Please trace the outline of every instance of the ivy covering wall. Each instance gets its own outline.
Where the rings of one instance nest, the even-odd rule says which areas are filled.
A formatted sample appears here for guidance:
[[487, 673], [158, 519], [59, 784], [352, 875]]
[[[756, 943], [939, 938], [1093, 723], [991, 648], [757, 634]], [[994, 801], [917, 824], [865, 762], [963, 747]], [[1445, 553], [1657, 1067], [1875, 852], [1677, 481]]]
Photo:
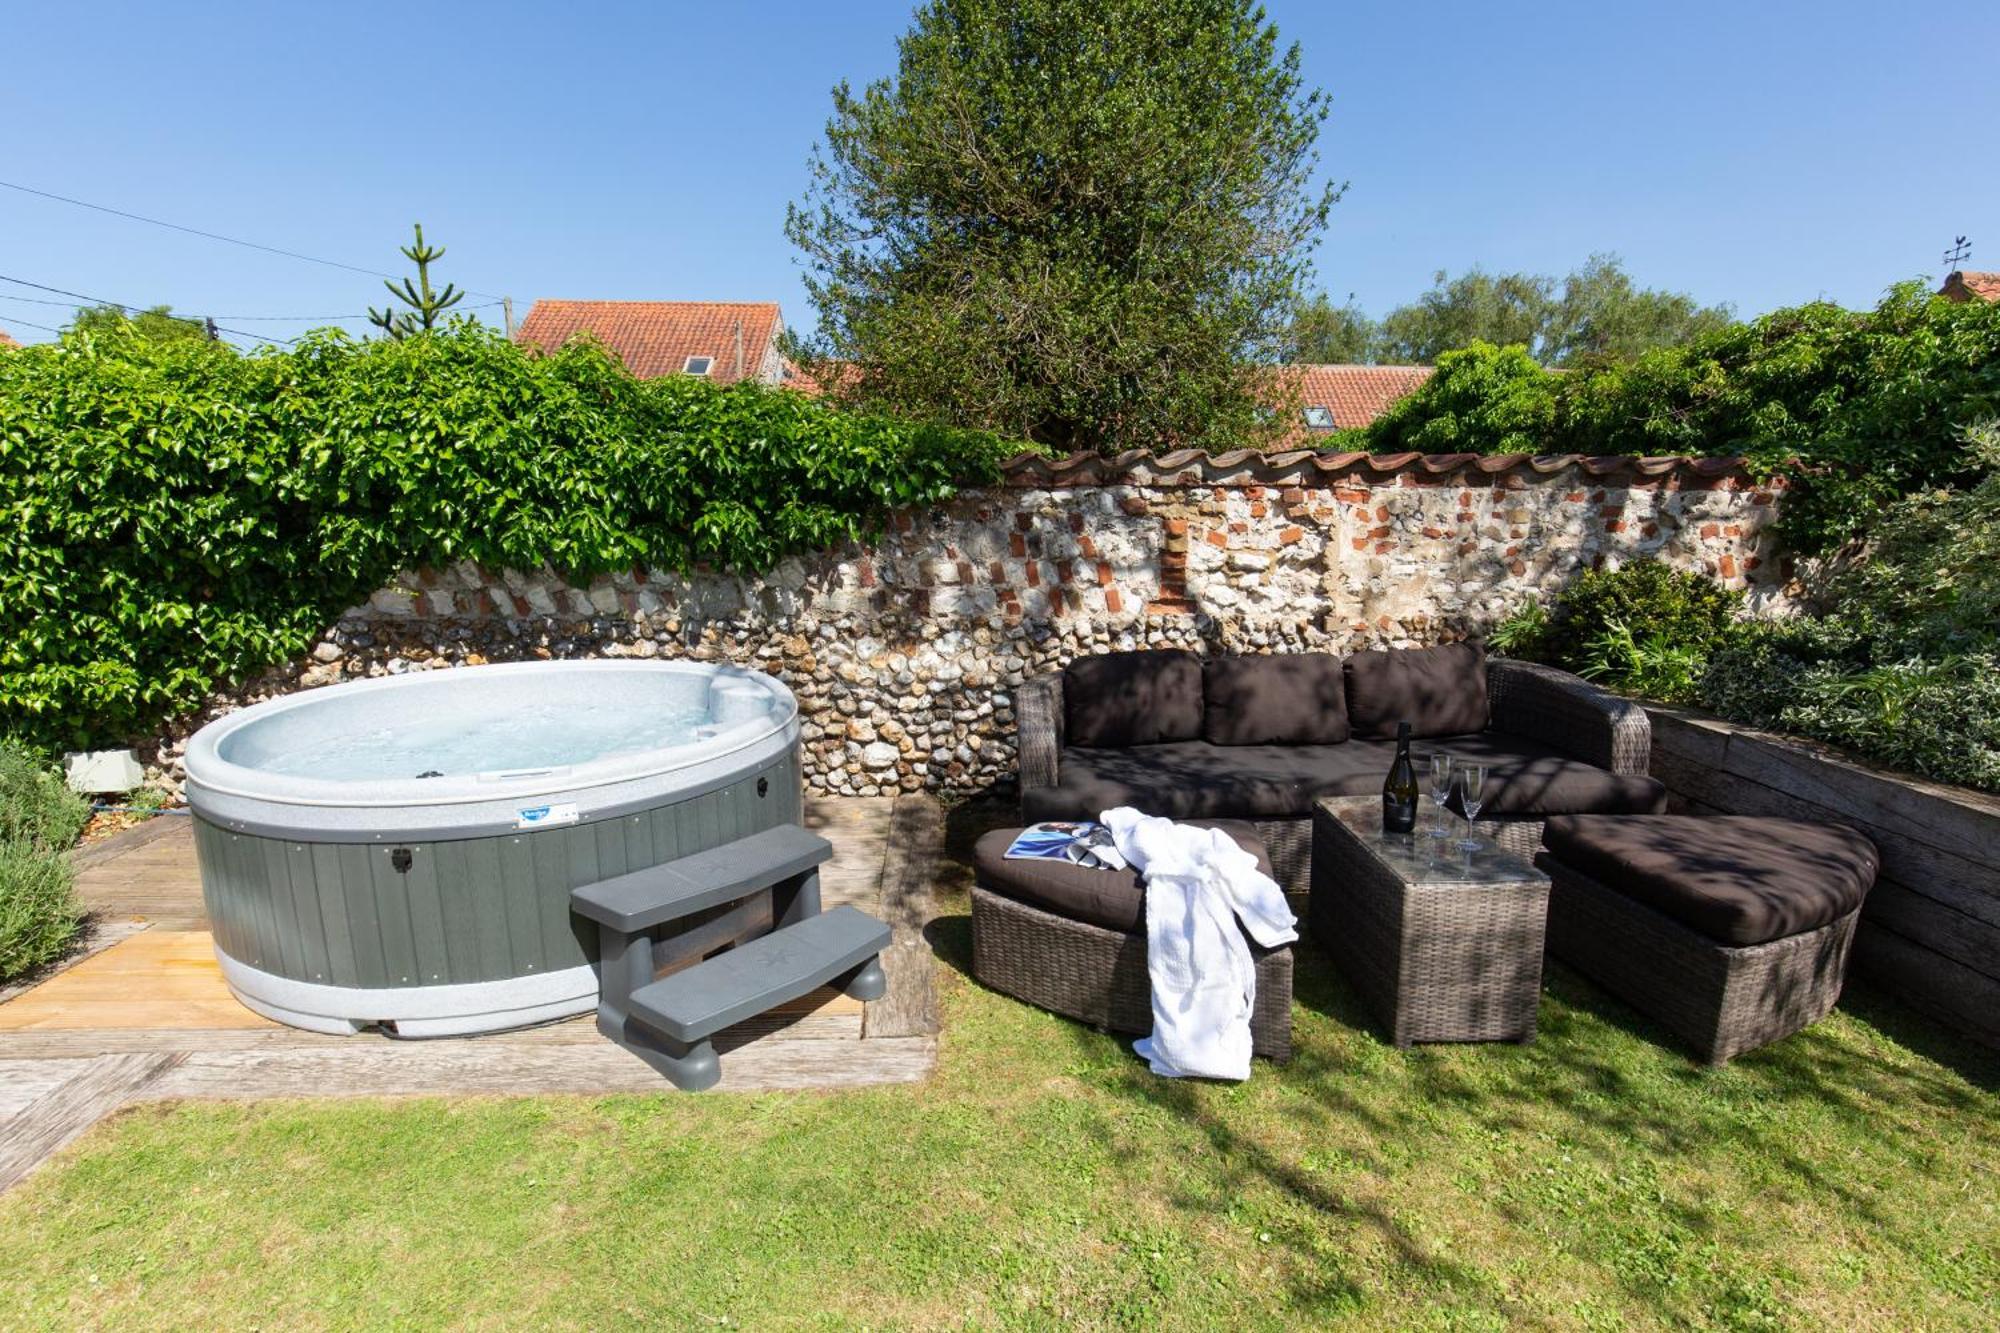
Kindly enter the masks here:
[[864, 537], [885, 509], [938, 502], [962, 484], [988, 479], [1016, 447], [986, 434], [841, 413], [792, 392], [745, 383], [724, 388], [684, 377], [641, 382], [597, 348], [578, 345], [548, 356], [524, 352], [491, 331], [466, 323], [408, 341], [359, 342], [333, 330], [310, 334], [295, 350], [243, 356], [216, 344], [151, 342], [129, 334], [69, 336], [62, 343], [0, 352], [0, 732], [43, 747], [118, 743], [201, 700], [213, 687], [303, 652], [328, 621], [409, 567], [470, 560], [494, 566], [551, 567], [579, 578], [637, 565], [681, 570], [701, 563], [763, 569], [785, 555]]

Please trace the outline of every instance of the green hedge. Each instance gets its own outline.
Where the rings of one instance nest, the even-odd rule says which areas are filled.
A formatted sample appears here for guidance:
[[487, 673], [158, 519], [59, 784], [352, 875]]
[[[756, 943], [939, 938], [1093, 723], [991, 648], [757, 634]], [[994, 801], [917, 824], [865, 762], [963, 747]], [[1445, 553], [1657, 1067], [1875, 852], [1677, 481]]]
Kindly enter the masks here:
[[576, 345], [550, 356], [530, 354], [467, 320], [447, 331], [403, 341], [358, 342], [333, 330], [312, 334], [293, 351], [242, 356], [214, 345], [84, 335], [0, 355], [0, 731], [45, 746], [118, 743], [195, 704], [216, 685], [301, 653], [332, 618], [406, 568], [466, 559], [496, 566], [552, 566], [579, 579], [632, 566], [766, 568], [781, 557], [862, 537], [885, 509], [938, 502], [962, 483], [987, 479], [1013, 447], [990, 435], [840, 413], [795, 393], [748, 384], [721, 388], [687, 377], [639, 381], [597, 348]]
[[1442, 358], [1428, 384], [1368, 428], [1367, 447], [1380, 451], [1420, 448], [1483, 453], [1744, 455], [1761, 474], [1787, 473], [1803, 483], [1784, 506], [1781, 531], [1797, 551], [1821, 552], [1860, 534], [1884, 508], [1907, 493], [1971, 480], [1958, 437], [1962, 429], [2000, 412], [2000, 302], [1951, 303], [1905, 283], [1870, 311], [1852, 311], [1824, 302], [1783, 310], [1642, 356], [1634, 363], [1556, 373], [1538, 368], [1521, 349], [1480, 344]]

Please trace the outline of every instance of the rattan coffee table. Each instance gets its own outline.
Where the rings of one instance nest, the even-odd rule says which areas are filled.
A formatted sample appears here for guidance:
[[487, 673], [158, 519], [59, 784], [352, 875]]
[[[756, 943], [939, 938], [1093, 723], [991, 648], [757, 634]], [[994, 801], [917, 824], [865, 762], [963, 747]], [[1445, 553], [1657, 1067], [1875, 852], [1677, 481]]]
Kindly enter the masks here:
[[1385, 835], [1381, 828], [1381, 800], [1375, 797], [1323, 798], [1313, 806], [1309, 918], [1311, 932], [1401, 1048], [1419, 1042], [1530, 1041], [1535, 1037], [1550, 879], [1528, 862], [1491, 844], [1469, 855], [1456, 847], [1468, 826], [1452, 816], [1450, 839], [1430, 838], [1423, 830], [1435, 811], [1427, 802], [1414, 835]]

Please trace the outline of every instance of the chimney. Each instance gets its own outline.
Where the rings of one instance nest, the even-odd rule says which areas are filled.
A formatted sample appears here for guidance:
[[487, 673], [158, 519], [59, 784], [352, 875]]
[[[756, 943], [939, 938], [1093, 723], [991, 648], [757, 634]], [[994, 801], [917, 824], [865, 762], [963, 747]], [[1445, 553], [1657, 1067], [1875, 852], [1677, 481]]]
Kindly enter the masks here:
[[740, 318], [734, 322], [734, 379], [740, 381], [744, 375], [744, 359], [745, 353], [742, 324]]

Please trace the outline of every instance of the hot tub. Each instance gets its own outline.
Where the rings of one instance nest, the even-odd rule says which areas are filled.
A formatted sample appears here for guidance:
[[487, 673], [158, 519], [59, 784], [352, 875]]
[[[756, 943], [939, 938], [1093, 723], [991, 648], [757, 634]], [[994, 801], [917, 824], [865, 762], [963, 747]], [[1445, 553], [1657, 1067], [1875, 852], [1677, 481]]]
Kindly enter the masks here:
[[222, 971], [237, 997], [252, 1010], [297, 1027], [341, 1034], [374, 1027], [404, 1037], [501, 1030], [589, 1011], [596, 1004], [595, 933], [571, 918], [571, 888], [700, 851], [801, 817], [797, 703], [781, 682], [758, 672], [705, 664], [593, 661], [456, 668], [342, 684], [269, 701], [223, 717], [193, 736], [184, 759], [203, 891]]

